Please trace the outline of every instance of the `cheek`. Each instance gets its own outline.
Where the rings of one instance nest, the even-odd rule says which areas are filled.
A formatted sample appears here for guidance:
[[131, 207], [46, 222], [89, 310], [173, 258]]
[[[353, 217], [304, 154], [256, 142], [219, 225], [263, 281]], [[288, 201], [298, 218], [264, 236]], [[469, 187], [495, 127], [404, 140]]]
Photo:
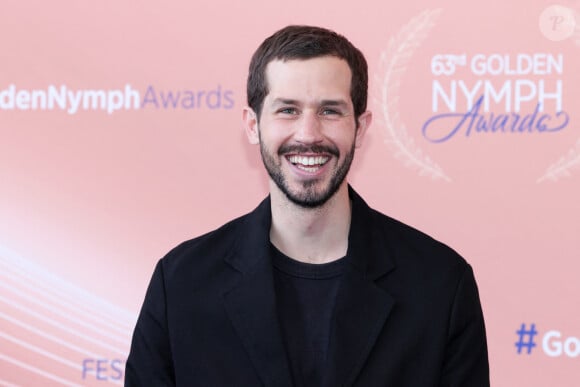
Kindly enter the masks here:
[[335, 144], [340, 148], [346, 149], [350, 149], [353, 144], [356, 140], [356, 136], [353, 128], [334, 128], [334, 131], [326, 136], [327, 139]]
[[271, 146], [278, 146], [287, 141], [291, 138], [290, 131], [278, 126], [276, 127], [269, 126], [268, 128], [260, 131], [260, 135], [261, 141]]

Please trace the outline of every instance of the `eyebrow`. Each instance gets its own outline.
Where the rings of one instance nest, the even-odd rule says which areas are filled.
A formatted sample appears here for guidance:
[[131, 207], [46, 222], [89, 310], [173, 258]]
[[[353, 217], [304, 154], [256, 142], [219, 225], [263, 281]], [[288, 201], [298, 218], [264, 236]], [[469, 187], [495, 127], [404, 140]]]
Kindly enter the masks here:
[[272, 104], [275, 105], [297, 105], [299, 104], [297, 100], [280, 98], [277, 98], [273, 100]]
[[[347, 107], [348, 103], [345, 101], [341, 99], [335, 100], [327, 99], [329, 100], [321, 100], [320, 102], [320, 106], [332, 106]], [[273, 100], [273, 105], [300, 105], [300, 102], [298, 100], [282, 98], [277, 98]]]
[[341, 99], [339, 100], [322, 100], [321, 102], [321, 106], [332, 106], [347, 107], [348, 105], [349, 104], [345, 101]]

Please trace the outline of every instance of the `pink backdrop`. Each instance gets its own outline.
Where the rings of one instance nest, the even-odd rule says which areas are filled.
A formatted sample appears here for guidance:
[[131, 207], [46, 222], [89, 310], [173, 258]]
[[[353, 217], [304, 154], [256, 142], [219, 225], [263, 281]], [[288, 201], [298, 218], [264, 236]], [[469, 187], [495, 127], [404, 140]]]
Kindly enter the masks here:
[[254, 49], [269, 34], [287, 24], [313, 24], [332, 28], [346, 35], [368, 58], [372, 83], [369, 105], [376, 119], [356, 159], [349, 180], [371, 205], [442, 240], [458, 250], [475, 267], [488, 329], [492, 386], [576, 386], [580, 384], [579, 238], [580, 218], [580, 1], [563, 0], [559, 7], [544, 0], [470, 2], [455, 0], [432, 2], [413, 0], [394, 6], [384, 2], [278, 1], [82, 2], [75, 1], [23, 2], [4, 0], [0, 18], [0, 362], [0, 385], [121, 385], [132, 330], [154, 263], [178, 242], [200, 234], [252, 209], [268, 190], [257, 148], [246, 143], [241, 125], [247, 65]]

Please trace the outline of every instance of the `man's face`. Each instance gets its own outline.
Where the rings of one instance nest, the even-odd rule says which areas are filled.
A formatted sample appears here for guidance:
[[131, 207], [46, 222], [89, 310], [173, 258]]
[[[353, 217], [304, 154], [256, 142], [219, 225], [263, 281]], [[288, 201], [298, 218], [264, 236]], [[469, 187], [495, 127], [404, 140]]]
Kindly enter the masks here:
[[251, 118], [252, 112], [245, 112], [246, 120], [251, 128], [248, 132], [251, 142], [259, 141], [263, 162], [273, 182], [291, 201], [301, 206], [311, 208], [321, 206], [339, 189], [346, 187], [345, 179], [354, 155], [354, 150], [370, 122], [370, 113], [364, 113], [359, 119], [359, 129], [357, 127], [350, 95], [351, 71], [346, 61], [334, 57], [328, 56], [304, 60], [274, 61], [269, 63], [266, 69], [266, 77], [270, 91], [264, 100], [259, 124]]

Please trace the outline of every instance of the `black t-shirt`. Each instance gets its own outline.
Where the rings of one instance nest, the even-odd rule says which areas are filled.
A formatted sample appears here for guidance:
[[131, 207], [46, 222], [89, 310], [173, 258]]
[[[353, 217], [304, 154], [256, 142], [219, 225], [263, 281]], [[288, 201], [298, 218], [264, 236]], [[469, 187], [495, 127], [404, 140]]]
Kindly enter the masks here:
[[294, 381], [295, 386], [320, 386], [327, 368], [326, 362], [328, 355], [331, 326], [335, 301], [341, 278], [346, 263], [346, 257], [326, 264], [310, 264], [299, 262], [288, 257], [271, 245], [277, 306], [277, 310]]

